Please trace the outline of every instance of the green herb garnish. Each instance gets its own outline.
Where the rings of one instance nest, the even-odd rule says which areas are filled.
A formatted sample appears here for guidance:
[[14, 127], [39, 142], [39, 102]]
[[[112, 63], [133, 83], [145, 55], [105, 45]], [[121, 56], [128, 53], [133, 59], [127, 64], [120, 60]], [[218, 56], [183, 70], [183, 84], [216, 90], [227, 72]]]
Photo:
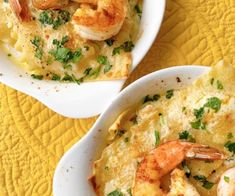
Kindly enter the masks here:
[[105, 73], [109, 72], [112, 67], [112, 64], [111, 66], [108, 60], [107, 56], [105, 56], [99, 55], [97, 58], [97, 62], [102, 65], [104, 65], [104, 73]]
[[127, 191], [129, 195], [130, 196], [132, 196], [132, 192], [130, 187]]
[[142, 15], [142, 9], [141, 8], [137, 3], [134, 8], [136, 12], [139, 16], [141, 19]]
[[226, 142], [224, 146], [226, 147], [228, 151], [232, 152], [234, 155], [235, 151], [235, 143], [230, 141]]
[[185, 172], [186, 177], [189, 178], [191, 174], [191, 172], [187, 165], [185, 159], [182, 163], [182, 167]]
[[46, 11], [42, 11], [39, 15], [39, 19], [38, 20], [45, 26], [47, 25], [52, 26], [53, 29], [58, 29], [58, 27], [62, 25], [67, 23], [71, 18], [71, 16], [69, 12], [65, 10], [44, 10]]
[[127, 143], [129, 142], [129, 138], [127, 136], [125, 139], [124, 137], [124, 142]]
[[68, 48], [64, 47], [64, 45], [67, 41], [68, 43], [69, 38], [68, 36], [64, 36], [61, 41], [59, 41], [56, 39], [53, 40], [53, 45], [57, 46], [56, 47], [56, 48], [48, 52], [54, 57], [54, 59], [59, 62], [60, 62], [64, 65], [64, 69], [71, 68], [72, 66], [67, 63], [73, 62], [74, 63], [78, 63], [82, 57], [82, 50], [83, 49], [79, 48], [74, 52], [73, 52]]
[[151, 97], [150, 95], [146, 95], [144, 98], [143, 103], [151, 102], [154, 101], [158, 101], [160, 99], [160, 95], [158, 94], [156, 94]]
[[154, 130], [156, 131], [154, 131], [155, 139], [155, 147], [159, 145], [160, 143], [160, 135], [159, 131]]
[[117, 189], [114, 191], [109, 193], [107, 196], [124, 196], [122, 192], [118, 189]]
[[213, 182], [209, 182], [206, 178], [205, 176], [201, 175], [197, 175], [193, 177], [195, 180], [202, 182], [202, 186], [207, 189], [211, 189], [214, 185], [214, 183]]
[[224, 176], [224, 181], [228, 183], [230, 182], [230, 178], [228, 176]]
[[33, 74], [30, 76], [34, 79], [41, 80], [43, 79], [43, 75], [39, 75]]
[[231, 132], [227, 134], [227, 139], [232, 139], [233, 138], [233, 134]]
[[126, 131], [124, 130], [117, 130], [115, 131], [116, 135], [116, 136], [121, 137], [125, 134]]
[[224, 88], [222, 82], [218, 80], [217, 81], [217, 89], [222, 90]]
[[199, 109], [194, 109], [194, 114], [196, 118], [197, 119], [201, 119], [203, 116], [204, 112], [204, 108], [202, 107]]
[[184, 140], [194, 143], [196, 142], [195, 138], [190, 134], [189, 133], [188, 131], [182, 131], [184, 132], [179, 133], [179, 138], [180, 140]]
[[214, 83], [214, 78], [211, 78], [210, 80], [210, 84], [213, 85]]
[[206, 123], [202, 122], [200, 118], [199, 120], [197, 120], [193, 122], [190, 123], [192, 128], [197, 129], [202, 129], [202, 130], [206, 129]]
[[216, 111], [214, 112], [218, 112], [221, 107], [221, 103], [222, 103], [220, 99], [216, 97], [211, 97], [213, 98], [209, 98], [207, 101], [207, 103], [205, 103], [204, 107], [208, 107], [214, 110]]
[[115, 40], [113, 39], [108, 39], [106, 41], [105, 39], [105, 43], [109, 46], [112, 46]]
[[172, 88], [170, 91], [169, 89], [166, 93], [166, 97], [167, 99], [171, 99], [174, 95], [174, 90]]
[[43, 48], [42, 50], [43, 46], [43, 42], [42, 40], [39, 36], [35, 36], [33, 40], [31, 40], [31, 42], [35, 47], [36, 48], [35, 53], [35, 57], [41, 60], [43, 55]]
[[59, 75], [52, 73], [52, 78], [50, 78], [54, 81], [60, 81], [61, 77]]
[[115, 48], [114, 47], [112, 54], [113, 56], [119, 54], [120, 54], [121, 50], [125, 51], [126, 52], [131, 52], [134, 47], [134, 45], [132, 41], [127, 41], [125, 42], [120, 46]]

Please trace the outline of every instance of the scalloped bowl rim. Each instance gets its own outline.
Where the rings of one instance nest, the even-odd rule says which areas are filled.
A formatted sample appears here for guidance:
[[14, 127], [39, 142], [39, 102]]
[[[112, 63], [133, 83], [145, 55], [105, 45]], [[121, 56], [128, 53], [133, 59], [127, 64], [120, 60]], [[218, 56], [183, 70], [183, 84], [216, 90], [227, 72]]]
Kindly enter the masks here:
[[[107, 129], [124, 110], [137, 103], [145, 94], [159, 93], [156, 91], [165, 91], [173, 88], [175, 89], [182, 88], [190, 84], [202, 74], [210, 70], [210, 67], [200, 66], [177, 66], [154, 72], [139, 79], [124, 89], [116, 98], [99, 118], [87, 134], [78, 142], [69, 149], [61, 159], [56, 168], [53, 180], [53, 192], [55, 196], [61, 196], [67, 192], [70, 196], [81, 195], [94, 195], [94, 193], [87, 179], [87, 178], [92, 172], [92, 164], [105, 146], [105, 139], [107, 135], [107, 131], [102, 131]], [[182, 82], [178, 83], [175, 78], [180, 77]]]
[[[59, 83], [54, 81], [40, 81], [34, 80], [20, 68], [10, 61], [4, 51], [0, 49], [0, 55], [1, 59], [0, 68], [0, 82], [1, 82], [15, 89], [31, 96], [35, 98], [54, 111], [66, 117], [75, 118], [86, 118], [100, 114], [111, 102], [121, 89], [125, 81], [124, 80], [89, 82], [83, 84], [79, 86], [76, 84]], [[144, 57], [152, 45], [159, 31], [163, 17], [165, 8], [165, 0], [147, 0], [144, 4], [141, 26], [143, 32], [134, 49], [132, 52], [133, 56], [133, 60], [132, 71]], [[150, 20], [154, 17], [154, 21]]]

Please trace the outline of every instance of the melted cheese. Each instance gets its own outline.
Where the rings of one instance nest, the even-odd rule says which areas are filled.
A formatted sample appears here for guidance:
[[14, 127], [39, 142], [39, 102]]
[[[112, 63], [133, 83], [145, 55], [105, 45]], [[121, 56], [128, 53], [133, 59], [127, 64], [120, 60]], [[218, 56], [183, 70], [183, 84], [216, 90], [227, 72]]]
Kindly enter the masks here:
[[[80, 78], [84, 76], [84, 72], [87, 68], [91, 68], [94, 70], [99, 70], [100, 74], [94, 74], [90, 77], [86, 77], [85, 80], [93, 81], [94, 80], [104, 80], [125, 78], [128, 76], [132, 62], [131, 53], [121, 50], [119, 55], [113, 55], [114, 48], [118, 47], [127, 41], [136, 41], [138, 36], [140, 22], [140, 18], [134, 8], [138, 1], [136, 0], [129, 0], [127, 15], [121, 30], [113, 39], [116, 40], [112, 46], [108, 46], [104, 41], [90, 41], [80, 38], [75, 31], [73, 24], [70, 22], [60, 26], [57, 30], [53, 29], [51, 25], [42, 25], [39, 21], [39, 15], [42, 11], [35, 9], [30, 3], [30, 8], [35, 20], [21, 23], [16, 17], [11, 10], [10, 5], [2, 0], [0, 0], [0, 43], [2, 47], [6, 47], [16, 50], [17, 52], [12, 52], [15, 58], [15, 62], [27, 71], [32, 74], [45, 75], [49, 80], [52, 73], [62, 77], [66, 74], [73, 75], [77, 78]], [[73, 66], [68, 69], [63, 67], [62, 63], [55, 61], [53, 57], [49, 52], [56, 47], [52, 43], [54, 39], [61, 41], [64, 36], [69, 36], [69, 42], [65, 45], [73, 51], [76, 51], [76, 49], [81, 48], [83, 57], [81, 59], [78, 63], [69, 63]], [[43, 40], [43, 56], [41, 60], [35, 57], [35, 47], [31, 42], [36, 35]], [[104, 71], [104, 66], [99, 64], [97, 60], [98, 55], [106, 56], [112, 68], [107, 72]], [[70, 2], [68, 6], [63, 9], [69, 11], [72, 16], [80, 4]], [[88, 46], [90, 50], [86, 50]]]
[[[197, 143], [205, 144], [225, 152], [229, 156], [233, 155], [224, 146], [228, 140], [234, 141], [234, 138], [228, 139], [227, 136], [231, 132], [235, 137], [235, 70], [232, 66], [220, 64], [212, 68], [210, 72], [201, 77], [191, 85], [184, 89], [174, 91], [174, 95], [171, 99], [167, 99], [163, 93], [158, 101], [149, 102], [135, 106], [124, 112], [113, 124], [110, 128], [110, 136], [108, 140], [109, 145], [104, 150], [100, 159], [95, 162], [93, 179], [96, 185], [96, 189], [97, 195], [107, 195], [111, 192], [118, 189], [125, 195], [129, 195], [127, 190], [132, 187], [136, 169], [139, 161], [142, 160], [143, 156], [155, 147], [155, 130], [159, 131], [161, 143], [166, 141], [179, 139], [179, 133], [185, 130], [195, 139]], [[202, 196], [216, 195], [217, 182], [223, 171], [230, 167], [235, 166], [234, 161], [216, 161], [208, 163], [201, 161], [191, 160], [186, 162], [191, 172], [191, 176], [189, 180]], [[216, 97], [221, 100], [221, 107], [217, 112], [213, 109], [205, 107], [205, 112], [202, 120], [206, 125], [206, 129], [193, 129], [191, 123], [196, 120], [194, 109], [198, 109], [204, 106], [211, 97]], [[192, 178], [196, 175], [204, 175], [210, 181], [216, 184], [209, 190], [202, 187], [202, 183]], [[217, 89], [218, 80], [223, 85], [223, 89]]]

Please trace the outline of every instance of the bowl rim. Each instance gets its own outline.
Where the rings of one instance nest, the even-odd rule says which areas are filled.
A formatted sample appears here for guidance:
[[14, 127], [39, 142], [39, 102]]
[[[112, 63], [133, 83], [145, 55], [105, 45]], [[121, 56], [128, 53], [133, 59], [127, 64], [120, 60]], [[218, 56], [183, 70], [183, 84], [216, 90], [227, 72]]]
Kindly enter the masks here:
[[[105, 124], [107, 120], [114, 111], [114, 110], [125, 97], [126, 96], [142, 86], [144, 84], [154, 80], [157, 77], [162, 76], [167, 77], [173, 75], [175, 75], [177, 71], [178, 72], [182, 71], [182, 70], [190, 72], [201, 72], [195, 77], [199, 77], [202, 74], [210, 70], [210, 67], [205, 66], [193, 65], [182, 65], [184, 66], [179, 66], [167, 68], [160, 70], [154, 72], [144, 76], [141, 78], [137, 80], [128, 86], [122, 91], [117, 96], [97, 120], [92, 127], [85, 136], [84, 136], [76, 143], [63, 155], [58, 164], [55, 170], [54, 176], [53, 179], [53, 192], [55, 196], [58, 191], [58, 182], [59, 174], [63, 169], [72, 155], [77, 154], [79, 150], [83, 152], [83, 147], [88, 148], [84, 150], [85, 152], [93, 142], [94, 136], [95, 138], [97, 134], [100, 134], [99, 130], [103, 128], [103, 124]], [[133, 105], [133, 102], [129, 104], [129, 105]], [[119, 111], [119, 113], [114, 119], [121, 113]], [[89, 159], [95, 158], [93, 157], [89, 157]], [[85, 167], [91, 167], [87, 165], [86, 165]]]
[[[0, 82], [15, 89], [35, 98], [36, 99], [41, 102], [49, 108], [57, 113], [66, 117], [75, 118], [86, 118], [98, 115], [107, 107], [121, 89], [126, 79], [105, 81], [87, 82], [79, 86], [76, 84], [64, 83], [60, 83], [52, 81], [37, 81], [32, 79], [29, 74], [25, 74], [25, 71], [10, 61], [7, 57], [6, 53], [0, 48], [0, 56], [2, 60], [0, 64], [1, 73], [4, 73], [0, 77]], [[144, 57], [151, 47], [160, 29], [164, 14], [166, 4], [166, 0], [148, 0], [144, 5], [144, 9], [142, 17], [141, 26], [143, 33], [137, 42], [135, 47], [132, 52], [133, 58], [133, 62], [131, 68], [133, 71]], [[158, 5], [158, 13], [155, 13], [157, 19], [149, 24], [148, 22], [151, 15], [147, 10], [149, 9], [153, 9], [151, 5]], [[87, 106], [91, 103], [94, 96], [96, 96], [99, 103], [90, 107], [83, 107]], [[55, 99], [58, 97], [63, 97], [64, 102]], [[66, 93], [72, 96], [73, 99], [69, 97]], [[74, 111], [74, 108], [79, 108], [79, 110]], [[74, 105], [69, 103], [74, 102]]]

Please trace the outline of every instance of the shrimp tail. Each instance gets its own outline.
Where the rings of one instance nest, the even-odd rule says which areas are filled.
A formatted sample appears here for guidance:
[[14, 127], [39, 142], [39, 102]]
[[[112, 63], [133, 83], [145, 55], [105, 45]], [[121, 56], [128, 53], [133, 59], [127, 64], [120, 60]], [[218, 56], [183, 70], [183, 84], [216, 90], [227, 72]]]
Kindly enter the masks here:
[[26, 0], [10, 0], [9, 2], [12, 9], [14, 13], [17, 17], [19, 19], [24, 22], [28, 22], [32, 20], [32, 16], [30, 10], [28, 6], [28, 1]]
[[216, 149], [205, 145], [201, 145], [195, 144], [191, 149], [187, 151], [186, 156], [186, 158], [190, 159], [207, 160], [219, 160], [226, 159], [226, 157], [221, 152]]
[[[223, 153], [212, 147], [204, 145], [193, 143], [188, 142], [184, 142], [176, 140], [177, 141], [172, 141], [166, 142], [162, 144], [158, 147], [149, 152], [144, 158], [139, 165], [137, 169], [134, 183], [133, 188], [133, 195], [164, 195], [164, 191], [160, 187], [160, 181], [162, 177], [173, 170], [185, 159], [211, 160], [217, 160], [226, 159]], [[149, 194], [142, 194], [147, 193]]]

